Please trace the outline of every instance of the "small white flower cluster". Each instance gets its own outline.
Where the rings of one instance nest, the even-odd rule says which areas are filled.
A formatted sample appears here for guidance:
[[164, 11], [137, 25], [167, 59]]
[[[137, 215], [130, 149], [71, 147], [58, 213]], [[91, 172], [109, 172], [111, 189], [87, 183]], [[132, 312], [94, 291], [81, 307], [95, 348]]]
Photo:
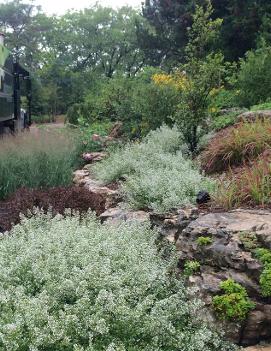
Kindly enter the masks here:
[[159, 256], [155, 243], [155, 234], [147, 224], [123, 223], [118, 226], [102, 225], [89, 213], [83, 218], [67, 215], [53, 217], [39, 212], [30, 219], [23, 218], [21, 224], [16, 226], [0, 240], [0, 350], [7, 351], [38, 350], [71, 351], [163, 351], [229, 351], [234, 349], [222, 341], [217, 334], [204, 325], [195, 315], [201, 305], [196, 301], [188, 302], [183, 284], [174, 277], [172, 268], [176, 263], [175, 258], [165, 260]]
[[105, 182], [109, 182], [118, 179], [125, 178], [126, 180], [123, 186], [124, 194], [129, 202], [133, 207], [140, 208], [148, 207], [158, 212], [162, 212], [178, 206], [194, 203], [196, 198], [196, 194], [201, 190], [211, 191], [213, 187], [213, 182], [209, 179], [201, 175], [199, 171], [188, 158], [184, 156], [187, 152], [183, 142], [182, 136], [176, 127], [171, 128], [164, 126], [159, 129], [150, 133], [141, 143], [132, 143], [127, 145], [122, 149], [111, 154], [109, 158], [98, 164], [94, 168], [95, 173], [99, 179]]

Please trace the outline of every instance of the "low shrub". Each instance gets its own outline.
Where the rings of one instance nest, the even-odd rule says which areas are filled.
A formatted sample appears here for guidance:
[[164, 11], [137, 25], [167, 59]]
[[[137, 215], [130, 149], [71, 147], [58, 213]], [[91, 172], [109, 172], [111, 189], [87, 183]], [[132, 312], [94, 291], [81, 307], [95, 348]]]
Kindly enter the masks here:
[[211, 237], [207, 237], [201, 236], [197, 238], [196, 243], [201, 246], [207, 246], [211, 244], [212, 244], [213, 240]]
[[217, 134], [210, 142], [202, 156], [202, 168], [208, 173], [218, 172], [227, 170], [230, 167], [237, 166], [247, 161], [253, 160], [264, 151], [271, 146], [271, 122], [268, 118], [264, 120], [258, 120], [252, 123], [247, 122], [239, 124], [237, 127], [231, 127]]
[[5, 350], [47, 350], [70, 351], [74, 350], [121, 351], [125, 350], [138, 351], [150, 350], [161, 351], [197, 351], [201, 349], [208, 351], [233, 351], [235, 347], [222, 340], [216, 332], [214, 326], [207, 327], [199, 316], [202, 304], [196, 300], [188, 300], [185, 287], [182, 282], [176, 279], [174, 272], [176, 261], [174, 253], [166, 260], [160, 257], [155, 244], [156, 236], [147, 224], [131, 223], [122, 223], [118, 225], [101, 224], [90, 214], [80, 219], [79, 216], [60, 216], [53, 217], [40, 213], [29, 219], [22, 219], [21, 224], [14, 227], [10, 234], [2, 237], [0, 241], [0, 349]]
[[269, 101], [264, 103], [256, 105], [255, 105], [250, 108], [251, 111], [266, 110], [271, 110], [271, 102]]
[[109, 121], [97, 122], [91, 124], [87, 124], [83, 119], [79, 119], [80, 142], [79, 146], [80, 148], [80, 153], [89, 152], [97, 152], [102, 150], [103, 149], [103, 145], [101, 141], [99, 140], [95, 140], [93, 137], [94, 133], [102, 137], [104, 137], [108, 135], [113, 124]]
[[245, 288], [231, 279], [227, 279], [229, 280], [224, 281], [220, 284], [220, 288], [223, 290], [224, 294], [222, 295], [218, 295], [213, 297], [213, 305], [215, 310], [220, 318], [226, 320], [232, 320], [241, 321], [245, 320], [250, 310], [252, 310], [256, 305], [249, 299]]
[[70, 184], [72, 180], [72, 173], [73, 169], [78, 162], [78, 144], [76, 138], [69, 133], [61, 131], [57, 132], [44, 130], [39, 130], [36, 132], [16, 134], [16, 137], [5, 137], [0, 140], [1, 145], [0, 150], [0, 198], [2, 199], [6, 197], [17, 189], [22, 187], [37, 188], [45, 188]]
[[[114, 153], [107, 159], [98, 164], [93, 168], [98, 178], [103, 181], [108, 183], [118, 179], [125, 179], [123, 186], [124, 195], [131, 206], [135, 208], [150, 208], [158, 212], [162, 212], [181, 205], [185, 205], [195, 203], [196, 194], [201, 190], [205, 189], [209, 191], [212, 191], [212, 182], [208, 179], [202, 176], [192, 162], [184, 157], [184, 152], [188, 150], [183, 147], [181, 134], [175, 127], [172, 129], [164, 127], [150, 133], [141, 143], [133, 143], [128, 145]], [[176, 151], [182, 147], [183, 151]]]
[[233, 113], [223, 114], [218, 114], [217, 116], [213, 117], [211, 125], [211, 129], [217, 131], [224, 129], [235, 124], [236, 122], [236, 118], [239, 113], [240, 112], [231, 112]]

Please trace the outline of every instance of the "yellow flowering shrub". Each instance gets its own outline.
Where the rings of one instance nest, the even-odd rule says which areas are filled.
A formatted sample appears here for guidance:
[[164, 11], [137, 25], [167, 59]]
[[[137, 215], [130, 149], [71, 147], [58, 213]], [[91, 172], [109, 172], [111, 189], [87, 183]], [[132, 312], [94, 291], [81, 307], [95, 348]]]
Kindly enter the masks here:
[[185, 90], [187, 87], [188, 83], [188, 79], [185, 73], [186, 72], [176, 72], [172, 74], [160, 73], [154, 74], [152, 77], [153, 82], [158, 85], [170, 86], [175, 88], [178, 90]]

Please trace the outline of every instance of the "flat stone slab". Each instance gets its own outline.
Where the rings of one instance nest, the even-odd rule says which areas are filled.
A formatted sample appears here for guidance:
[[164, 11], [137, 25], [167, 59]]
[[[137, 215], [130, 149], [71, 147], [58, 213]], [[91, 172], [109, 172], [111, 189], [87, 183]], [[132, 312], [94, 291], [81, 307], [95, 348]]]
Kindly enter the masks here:
[[100, 219], [103, 221], [109, 221], [112, 223], [117, 223], [121, 221], [135, 221], [143, 222], [148, 221], [150, 217], [148, 212], [142, 211], [131, 211], [120, 207], [116, 207], [114, 208], [110, 208], [100, 215]]
[[253, 346], [243, 349], [246, 351], [271, 351], [271, 346], [266, 346], [256, 345], [258, 346]]
[[250, 231], [254, 232], [263, 230], [271, 232], [271, 212], [263, 210], [244, 210], [240, 209], [229, 212], [221, 213], [211, 213], [206, 215], [200, 216], [197, 220], [193, 222], [193, 226], [211, 227], [222, 228], [235, 232], [246, 231]]
[[256, 111], [251, 111], [245, 112], [241, 114], [237, 117], [237, 121], [240, 122], [244, 121], [253, 122], [259, 119], [271, 118], [271, 110], [260, 110]]

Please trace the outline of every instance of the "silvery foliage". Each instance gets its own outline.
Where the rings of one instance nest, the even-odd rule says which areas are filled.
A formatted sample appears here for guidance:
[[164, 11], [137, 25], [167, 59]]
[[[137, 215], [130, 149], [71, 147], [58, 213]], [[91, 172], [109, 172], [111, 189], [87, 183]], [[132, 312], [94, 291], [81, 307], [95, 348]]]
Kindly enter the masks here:
[[23, 218], [21, 224], [14, 227], [10, 233], [2, 236], [0, 242], [0, 350], [20, 351], [24, 350], [85, 351], [157, 351], [161, 350], [174, 351], [192, 351], [207, 350], [228, 351], [233, 350], [232, 346], [222, 341], [220, 337], [197, 318], [201, 304], [197, 301], [188, 301], [183, 283], [177, 280], [173, 274], [176, 261], [173, 254], [172, 258], [162, 259], [156, 248], [155, 241], [156, 235], [147, 224], [125, 223], [113, 226], [100, 224], [91, 213], [84, 217], [66, 215], [65, 218], [59, 215], [53, 218], [50, 214], [39, 212], [30, 219]]
[[150, 133], [141, 143], [131, 143], [111, 154], [109, 158], [94, 166], [94, 172], [99, 179], [106, 183], [118, 179], [126, 179], [123, 185], [124, 194], [130, 205], [136, 208], [148, 207], [158, 212], [162, 212], [178, 206], [191, 204], [195, 202], [196, 194], [201, 190], [211, 191], [213, 187], [213, 182], [209, 179], [203, 176], [187, 156], [187, 151], [183, 141], [182, 135], [176, 127], [171, 128], [164, 126], [159, 129]]

